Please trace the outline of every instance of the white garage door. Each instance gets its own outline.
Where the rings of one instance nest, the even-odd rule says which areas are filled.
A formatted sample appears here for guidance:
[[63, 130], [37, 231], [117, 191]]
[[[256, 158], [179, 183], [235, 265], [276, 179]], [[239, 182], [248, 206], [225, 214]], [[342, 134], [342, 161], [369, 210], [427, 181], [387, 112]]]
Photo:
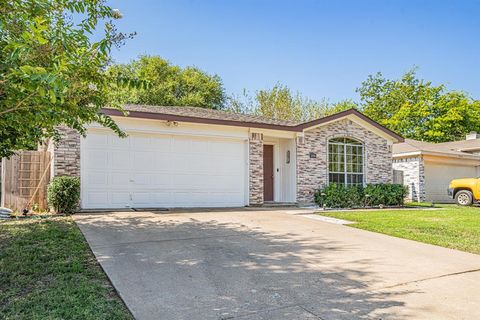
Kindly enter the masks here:
[[180, 207], [207, 207], [244, 206], [246, 202], [246, 143], [241, 140], [225, 140], [213, 138], [200, 138], [184, 136], [141, 134], [130, 133], [128, 138], [122, 139], [111, 133], [104, 131], [91, 131], [81, 143], [81, 164], [82, 208], [129, 208]]
[[447, 194], [448, 185], [452, 179], [476, 177], [476, 168], [473, 166], [463, 166], [448, 164], [442, 164], [431, 162], [425, 162], [425, 173], [426, 201], [443, 202], [453, 202], [453, 199], [449, 198]]

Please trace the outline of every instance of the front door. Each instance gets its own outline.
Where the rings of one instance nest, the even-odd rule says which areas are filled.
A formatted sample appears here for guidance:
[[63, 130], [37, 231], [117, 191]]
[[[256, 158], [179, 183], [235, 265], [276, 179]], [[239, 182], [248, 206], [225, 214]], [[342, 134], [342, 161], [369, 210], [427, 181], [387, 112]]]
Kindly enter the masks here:
[[264, 201], [274, 201], [274, 176], [273, 153], [273, 145], [263, 145], [263, 167], [264, 189]]

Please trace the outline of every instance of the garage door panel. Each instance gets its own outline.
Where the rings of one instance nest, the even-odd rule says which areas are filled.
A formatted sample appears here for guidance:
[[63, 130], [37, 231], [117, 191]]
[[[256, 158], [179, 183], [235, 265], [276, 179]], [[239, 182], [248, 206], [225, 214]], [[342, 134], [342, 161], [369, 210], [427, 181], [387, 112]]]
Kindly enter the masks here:
[[102, 192], [98, 190], [93, 191], [92, 189], [92, 191], [87, 193], [86, 195], [87, 199], [86, 198], [87, 202], [93, 206], [103, 207], [105, 203], [108, 203], [109, 201], [107, 192]]
[[172, 185], [173, 177], [171, 173], [155, 173], [151, 175], [152, 179], [152, 184], [153, 186], [162, 187], [169, 187]]
[[155, 158], [155, 152], [153, 151], [134, 151], [132, 152], [133, 160], [133, 170], [136, 171], [147, 171], [149, 172], [154, 171], [158, 164], [156, 164], [154, 160]]
[[152, 148], [151, 143], [151, 139], [150, 137], [142, 136], [130, 136], [130, 143], [133, 150], [147, 150]]
[[108, 167], [114, 169], [123, 169], [128, 170], [130, 167], [130, 152], [127, 150], [112, 150], [109, 152]]
[[130, 133], [128, 138], [122, 140], [111, 133], [95, 132], [82, 141], [82, 207], [87, 208], [157, 207], [185, 207], [240, 206], [245, 204], [246, 147], [244, 141], [234, 140], [219, 140], [215, 138], [166, 135], [150, 135]]
[[108, 145], [108, 136], [106, 135], [87, 135], [87, 137], [85, 138], [90, 148], [106, 148]]
[[151, 140], [151, 148], [157, 151], [165, 153], [170, 153], [171, 151], [171, 137], [152, 137]]
[[125, 188], [130, 182], [130, 175], [128, 172], [120, 171], [113, 171], [115, 172], [110, 172], [110, 183], [109, 188]]
[[150, 193], [146, 192], [133, 192], [131, 193], [132, 197], [132, 201], [133, 205], [150, 205], [152, 202], [152, 198]]
[[87, 182], [90, 186], [100, 188], [104, 188], [108, 186], [108, 173], [104, 171], [97, 170], [93, 170], [89, 172], [88, 172], [86, 176]]
[[101, 149], [91, 148], [86, 156], [88, 158], [87, 160], [88, 162], [94, 164], [95, 169], [96, 168], [103, 169], [107, 168], [108, 164], [108, 153], [106, 148], [105, 147]]

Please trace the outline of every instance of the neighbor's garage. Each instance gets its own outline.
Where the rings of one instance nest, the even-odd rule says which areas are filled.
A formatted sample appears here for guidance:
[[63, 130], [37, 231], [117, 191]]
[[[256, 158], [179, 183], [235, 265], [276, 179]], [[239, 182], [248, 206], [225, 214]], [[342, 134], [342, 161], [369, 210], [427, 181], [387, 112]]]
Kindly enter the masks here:
[[185, 135], [129, 133], [127, 138], [119, 138], [108, 130], [95, 129], [89, 131], [88, 136], [81, 141], [81, 176], [82, 208], [88, 209], [111, 208], [211, 207], [243, 206], [247, 204], [246, 193], [247, 166], [246, 143], [243, 139], [227, 139], [211, 137], [198, 137]]
[[471, 178], [477, 176], [477, 170], [475, 166], [465, 166], [448, 163], [440, 163], [425, 161], [425, 179], [426, 201], [432, 202], [442, 202], [440, 203], [454, 202], [454, 200], [448, 196], [447, 191], [450, 181], [454, 179], [463, 178]]

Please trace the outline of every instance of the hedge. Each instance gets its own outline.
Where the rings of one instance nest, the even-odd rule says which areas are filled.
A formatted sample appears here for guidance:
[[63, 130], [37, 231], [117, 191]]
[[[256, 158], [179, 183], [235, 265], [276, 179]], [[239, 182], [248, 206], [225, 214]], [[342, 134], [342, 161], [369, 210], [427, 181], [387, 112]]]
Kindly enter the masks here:
[[340, 184], [333, 183], [316, 191], [315, 196], [315, 202], [321, 206], [331, 208], [352, 208], [378, 206], [382, 205], [387, 206], [396, 206], [403, 205], [405, 197], [407, 193], [406, 187], [399, 184], [369, 184], [364, 187], [362, 186], [347, 186]]
[[57, 213], [71, 214], [75, 212], [79, 208], [80, 194], [80, 182], [79, 178], [75, 177], [65, 176], [57, 176], [50, 182], [47, 189], [48, 205]]

